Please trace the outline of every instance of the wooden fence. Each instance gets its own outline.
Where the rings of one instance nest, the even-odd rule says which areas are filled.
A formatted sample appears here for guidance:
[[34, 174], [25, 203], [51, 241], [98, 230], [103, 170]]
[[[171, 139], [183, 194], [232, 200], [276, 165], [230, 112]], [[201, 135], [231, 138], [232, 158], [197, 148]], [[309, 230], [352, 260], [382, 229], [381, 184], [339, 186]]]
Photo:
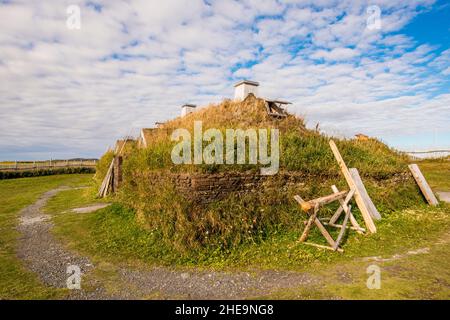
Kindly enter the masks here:
[[450, 150], [440, 149], [442, 150], [419, 151], [406, 151], [406, 153], [414, 159], [418, 159], [435, 158], [442, 158], [449, 157], [450, 155]]
[[4, 162], [0, 162], [0, 171], [23, 171], [32, 170], [66, 168], [95, 168], [98, 160], [50, 160], [46, 161], [24, 161]]

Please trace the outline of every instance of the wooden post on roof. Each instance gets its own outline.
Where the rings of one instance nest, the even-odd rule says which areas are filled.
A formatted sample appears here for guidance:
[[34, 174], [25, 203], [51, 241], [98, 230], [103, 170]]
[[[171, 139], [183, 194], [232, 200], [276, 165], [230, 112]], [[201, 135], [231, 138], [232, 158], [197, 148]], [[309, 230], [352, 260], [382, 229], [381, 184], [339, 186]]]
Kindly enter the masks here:
[[358, 207], [360, 210], [368, 230], [371, 233], [376, 233], [377, 229], [372, 219], [368, 206], [361, 195], [353, 179], [351, 174], [344, 161], [334, 141], [330, 139], [329, 144], [335, 157], [346, 180], [348, 185], [349, 185], [350, 189], [356, 189], [354, 197]]

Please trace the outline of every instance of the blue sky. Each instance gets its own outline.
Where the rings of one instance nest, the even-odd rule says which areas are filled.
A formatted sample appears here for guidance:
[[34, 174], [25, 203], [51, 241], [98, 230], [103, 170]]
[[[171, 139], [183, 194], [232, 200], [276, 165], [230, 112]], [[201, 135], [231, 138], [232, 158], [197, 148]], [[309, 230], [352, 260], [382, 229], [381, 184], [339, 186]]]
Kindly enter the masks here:
[[[98, 157], [121, 136], [137, 134], [140, 128], [178, 116], [182, 104], [186, 102], [204, 106], [233, 96], [233, 83], [244, 78], [260, 81], [260, 96], [292, 101], [289, 111], [305, 117], [308, 126], [314, 127], [318, 122], [323, 133], [347, 138], [361, 132], [381, 139], [392, 146], [403, 150], [443, 148], [450, 148], [450, 2], [429, 0], [402, 1], [272, 0], [213, 1], [185, 0], [150, 1], [146, 0], [112, 1], [0, 1], [0, 127], [0, 159], [36, 159], [82, 157]], [[80, 29], [67, 28], [68, 8], [71, 4], [80, 7]], [[380, 28], [373, 28], [373, 6], [379, 9]]]

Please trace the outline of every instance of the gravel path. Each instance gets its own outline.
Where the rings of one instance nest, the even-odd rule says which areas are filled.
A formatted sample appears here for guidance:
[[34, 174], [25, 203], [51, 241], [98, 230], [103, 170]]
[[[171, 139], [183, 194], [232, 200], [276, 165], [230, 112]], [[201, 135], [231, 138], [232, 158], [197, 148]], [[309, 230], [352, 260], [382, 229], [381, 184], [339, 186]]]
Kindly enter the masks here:
[[95, 268], [89, 259], [69, 251], [49, 232], [53, 226], [50, 215], [43, 214], [41, 210], [49, 199], [61, 191], [70, 189], [64, 186], [47, 192], [41, 196], [38, 201], [22, 210], [20, 214], [20, 224], [18, 229], [22, 235], [19, 240], [18, 257], [24, 260], [27, 267], [38, 275], [42, 282], [49, 286], [57, 288], [67, 288], [66, 281], [70, 274], [66, 274], [68, 265], [78, 265], [82, 272], [82, 290], [70, 290], [69, 299], [140, 299], [145, 297], [164, 298], [209, 299], [239, 299], [268, 294], [274, 290], [315, 284], [319, 282], [316, 278], [308, 274], [304, 273], [281, 271], [256, 271], [252, 274], [244, 272], [235, 272], [231, 273], [215, 271], [200, 271], [196, 270], [182, 271], [159, 267], [143, 270], [124, 268], [118, 269], [118, 276], [114, 288], [114, 295], [108, 294], [100, 282], [90, 278], [89, 291], [83, 290], [83, 280], [85, 275]]
[[231, 272], [233, 273], [200, 271], [191, 270], [190, 272], [172, 271], [166, 268], [154, 268], [153, 270], [145, 271], [137, 271], [122, 269], [119, 272], [123, 282], [128, 284], [134, 295], [142, 297], [156, 295], [156, 298], [163, 299], [169, 298], [186, 299], [244, 299], [253, 297], [266, 295], [273, 291], [281, 289], [296, 288], [303, 285], [307, 286], [318, 283], [318, 280], [306, 273], [269, 271], [258, 271], [252, 274], [244, 272]]
[[[77, 255], [66, 250], [61, 243], [54, 238], [50, 231], [53, 225], [50, 216], [43, 213], [41, 210], [49, 199], [61, 191], [71, 189], [67, 187], [62, 187], [44, 193], [35, 203], [23, 209], [20, 213], [20, 223], [18, 229], [22, 236], [19, 239], [17, 255], [26, 262], [26, 267], [35, 272], [43, 283], [49, 286], [57, 288], [67, 288], [67, 279], [71, 274], [67, 274], [67, 267], [71, 265], [75, 265], [79, 267], [83, 275], [92, 270], [93, 266], [89, 259]], [[69, 299], [99, 299], [106, 298], [104, 291], [100, 287], [88, 293], [83, 290], [70, 290]]]

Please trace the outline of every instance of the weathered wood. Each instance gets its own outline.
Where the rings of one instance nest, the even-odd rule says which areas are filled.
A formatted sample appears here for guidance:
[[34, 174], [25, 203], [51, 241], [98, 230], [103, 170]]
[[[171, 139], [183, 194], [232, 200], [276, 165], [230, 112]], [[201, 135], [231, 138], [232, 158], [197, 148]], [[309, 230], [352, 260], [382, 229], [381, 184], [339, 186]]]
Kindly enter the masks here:
[[103, 181], [99, 189], [98, 196], [101, 197], [107, 196], [106, 195], [107, 191], [109, 187], [111, 177], [114, 164], [114, 160], [113, 160], [110, 165]]
[[335, 242], [331, 236], [322, 224], [319, 219], [315, 218], [314, 224], [315, 223], [319, 230], [325, 238], [330, 245], [330, 246], [334, 248], [335, 244]]
[[333, 251], [337, 251], [338, 252], [343, 253], [344, 251], [343, 249], [339, 248], [336, 250], [332, 247], [322, 245], [309, 242], [304, 242], [304, 244], [312, 246], [319, 248], [325, 249]]
[[347, 224], [349, 217], [351, 213], [351, 206], [349, 205], [345, 215], [344, 220], [342, 224], [342, 227], [335, 242], [334, 249], [337, 250], [342, 239], [346, 231]]
[[[341, 214], [344, 210], [345, 209], [345, 205], [349, 202], [354, 195], [354, 189], [351, 189], [349, 193], [347, 195], [345, 199], [346, 200], [339, 199], [340, 205], [340, 206], [333, 216], [331, 217], [329, 222], [331, 223], [335, 223], [339, 218]], [[331, 187], [334, 194], [338, 194], [340, 192], [339, 191], [335, 185], [334, 185]]]
[[[356, 189], [355, 196], [355, 200], [361, 212], [366, 225], [369, 232], [376, 233], [376, 227], [373, 221], [367, 205], [362, 197]], [[351, 189], [355, 189], [356, 185], [337, 147], [333, 140], [329, 140], [329, 144], [334, 155], [348, 184]]]
[[346, 196], [348, 192], [349, 191], [343, 191], [322, 197], [321, 197], [308, 201], [301, 201], [297, 200], [298, 199], [294, 197], [300, 204], [303, 211], [307, 212], [313, 208], [317, 205], [322, 206], [342, 198]]
[[421, 191], [428, 203], [432, 206], [437, 206], [439, 203], [430, 187], [425, 178], [421, 172], [417, 164], [410, 164], [408, 166], [413, 176]]
[[[329, 221], [329, 223], [334, 224], [336, 224], [335, 223], [339, 217], [340, 213], [344, 211], [344, 207], [346, 207], [346, 205], [350, 200], [350, 199], [354, 194], [354, 188], [353, 190], [347, 197], [345, 201], [341, 199], [339, 200], [340, 204], [340, 208], [342, 208], [343, 209], [339, 212], [338, 213], [339, 210], [335, 213]], [[366, 231], [363, 228], [362, 229], [353, 214], [350, 211], [350, 221], [354, 228], [359, 234], [362, 234]], [[333, 192], [338, 193], [336, 192], [340, 192], [334, 184], [331, 188], [332, 188]], [[364, 230], [364, 231], [360, 231], [363, 230]]]
[[381, 216], [371, 199], [367, 192], [367, 191], [362, 181], [358, 171], [356, 168], [350, 168], [349, 170], [358, 191], [361, 196], [364, 200], [368, 208], [372, 218], [376, 220], [380, 220]]
[[[327, 223], [327, 219], [320, 219], [323, 225], [338, 228], [342, 228], [342, 225], [340, 224], [332, 224], [328, 222]], [[358, 228], [357, 228], [353, 226], [346, 226], [347, 229], [350, 229], [356, 231], [361, 231], [357, 233], [364, 233], [366, 231], [365, 229], [360, 227]]]
[[300, 238], [299, 239], [300, 242], [304, 242], [307, 238], [309, 234], [310, 228], [311, 230], [312, 225], [316, 218], [318, 213], [319, 208], [317, 205], [314, 209], [313, 214], [311, 214], [310, 218], [309, 218], [304, 230]]

